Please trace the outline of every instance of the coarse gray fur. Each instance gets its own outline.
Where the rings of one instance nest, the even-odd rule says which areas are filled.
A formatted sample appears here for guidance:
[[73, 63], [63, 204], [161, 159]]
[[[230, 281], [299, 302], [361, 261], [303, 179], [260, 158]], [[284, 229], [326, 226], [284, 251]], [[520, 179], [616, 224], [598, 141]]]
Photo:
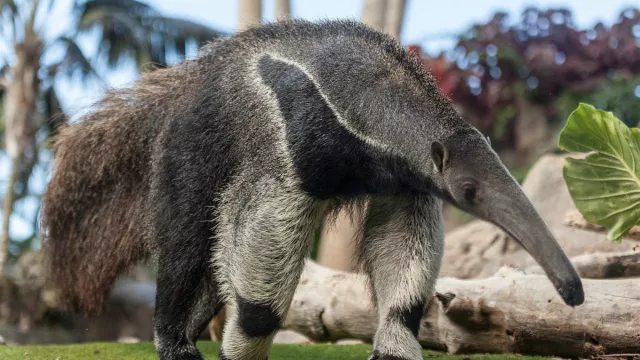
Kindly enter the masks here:
[[[225, 302], [235, 309], [225, 330], [220, 358], [235, 360], [266, 360], [272, 339], [288, 309], [307, 255], [323, 220], [340, 209], [366, 205], [358, 260], [368, 277], [379, 316], [379, 328], [374, 339], [373, 359], [416, 360], [422, 358], [416, 338], [423, 310], [433, 293], [443, 251], [442, 199], [496, 224], [512, 234], [541, 263], [567, 305], [579, 305], [583, 298], [581, 281], [548, 229], [482, 135], [462, 119], [420, 64], [391, 38], [357, 23], [346, 21], [307, 22], [291, 21], [253, 28], [207, 46], [199, 57], [168, 69], [147, 74], [131, 89], [111, 92], [98, 109], [81, 122], [63, 129], [56, 146], [56, 170], [44, 198], [44, 220], [52, 262], [52, 278], [63, 290], [63, 296], [76, 308], [97, 310], [116, 275], [150, 251], [158, 256], [158, 288], [155, 323], [155, 343], [161, 359], [203, 359], [195, 347], [196, 337]], [[83, 286], [94, 290], [90, 296], [82, 292]]]

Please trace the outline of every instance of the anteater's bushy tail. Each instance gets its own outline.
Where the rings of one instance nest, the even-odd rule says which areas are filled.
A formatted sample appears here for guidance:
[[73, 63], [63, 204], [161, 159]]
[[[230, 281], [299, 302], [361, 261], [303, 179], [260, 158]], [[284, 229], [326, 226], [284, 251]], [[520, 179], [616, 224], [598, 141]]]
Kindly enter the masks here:
[[72, 310], [91, 312], [99, 311], [103, 308], [104, 300], [116, 278], [148, 253], [150, 244], [147, 217], [152, 143], [157, 136], [171, 98], [179, 97], [180, 79], [175, 68], [148, 73], [133, 89], [111, 92], [90, 115], [81, 121], [63, 128], [54, 141], [54, 172], [43, 198], [42, 225], [48, 268], [48, 280], [60, 293], [62, 303]]

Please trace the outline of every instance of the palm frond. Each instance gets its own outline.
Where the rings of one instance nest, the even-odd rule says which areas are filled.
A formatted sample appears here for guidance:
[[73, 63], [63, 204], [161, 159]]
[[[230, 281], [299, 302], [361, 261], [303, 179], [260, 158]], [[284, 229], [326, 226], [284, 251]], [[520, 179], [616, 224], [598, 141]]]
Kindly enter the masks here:
[[6, 62], [2, 62], [4, 63], [0, 64], [0, 83], [4, 77], [8, 72], [10, 68], [9, 64]]
[[50, 67], [51, 75], [55, 75], [61, 72], [70, 77], [79, 72], [83, 79], [95, 78], [100, 80], [100, 77], [89, 60], [84, 54], [76, 42], [71, 38], [63, 36], [55, 40], [52, 44], [59, 44], [64, 46], [64, 55], [61, 61]]
[[140, 66], [149, 62], [167, 64], [167, 55], [172, 54], [184, 56], [190, 42], [200, 45], [225, 34], [193, 21], [164, 16], [149, 6], [137, 0], [90, 0], [76, 3], [75, 10], [77, 21], [77, 29], [80, 34], [98, 29], [101, 35], [100, 39], [99, 56], [107, 60], [107, 64], [112, 67], [117, 66], [123, 59], [132, 59]]
[[47, 138], [48, 137], [54, 136], [59, 128], [68, 121], [68, 117], [61, 107], [58, 95], [53, 86], [51, 86], [44, 90], [43, 98], [44, 102], [44, 121], [43, 128], [45, 129]]
[[4, 12], [5, 11], [9, 11], [13, 14], [17, 14], [18, 12], [18, 8], [14, 0], [0, 0], [0, 11]]
[[19, 19], [19, 10], [15, 1], [13, 0], [0, 0], [0, 35], [4, 35], [4, 32], [9, 28], [11, 29], [14, 39], [16, 35], [16, 23]]
[[48, 12], [52, 11], [54, 6], [56, 2], [56, 0], [50, 0], [48, 1], [47, 10]]
[[0, 149], [4, 149], [5, 145], [4, 143], [5, 137], [4, 135], [5, 129], [4, 108], [3, 110], [4, 102], [4, 91], [2, 87], [0, 87]]

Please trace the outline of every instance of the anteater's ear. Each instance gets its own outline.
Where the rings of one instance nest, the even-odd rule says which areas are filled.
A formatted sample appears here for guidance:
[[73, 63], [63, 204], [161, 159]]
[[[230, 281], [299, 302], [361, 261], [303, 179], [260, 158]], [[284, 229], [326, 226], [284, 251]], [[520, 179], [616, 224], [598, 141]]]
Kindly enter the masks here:
[[447, 151], [445, 147], [442, 143], [436, 141], [432, 143], [431, 150], [431, 157], [435, 167], [438, 172], [442, 172], [447, 162]]

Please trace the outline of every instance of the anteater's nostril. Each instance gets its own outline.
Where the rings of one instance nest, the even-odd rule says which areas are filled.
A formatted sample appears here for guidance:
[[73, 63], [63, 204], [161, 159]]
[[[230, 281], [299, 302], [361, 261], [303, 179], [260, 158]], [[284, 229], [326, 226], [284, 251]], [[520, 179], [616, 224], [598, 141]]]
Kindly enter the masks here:
[[572, 306], [576, 306], [581, 305], [584, 301], [584, 293], [582, 283], [579, 277], [566, 282], [562, 287], [558, 289], [560, 294], [567, 305]]

